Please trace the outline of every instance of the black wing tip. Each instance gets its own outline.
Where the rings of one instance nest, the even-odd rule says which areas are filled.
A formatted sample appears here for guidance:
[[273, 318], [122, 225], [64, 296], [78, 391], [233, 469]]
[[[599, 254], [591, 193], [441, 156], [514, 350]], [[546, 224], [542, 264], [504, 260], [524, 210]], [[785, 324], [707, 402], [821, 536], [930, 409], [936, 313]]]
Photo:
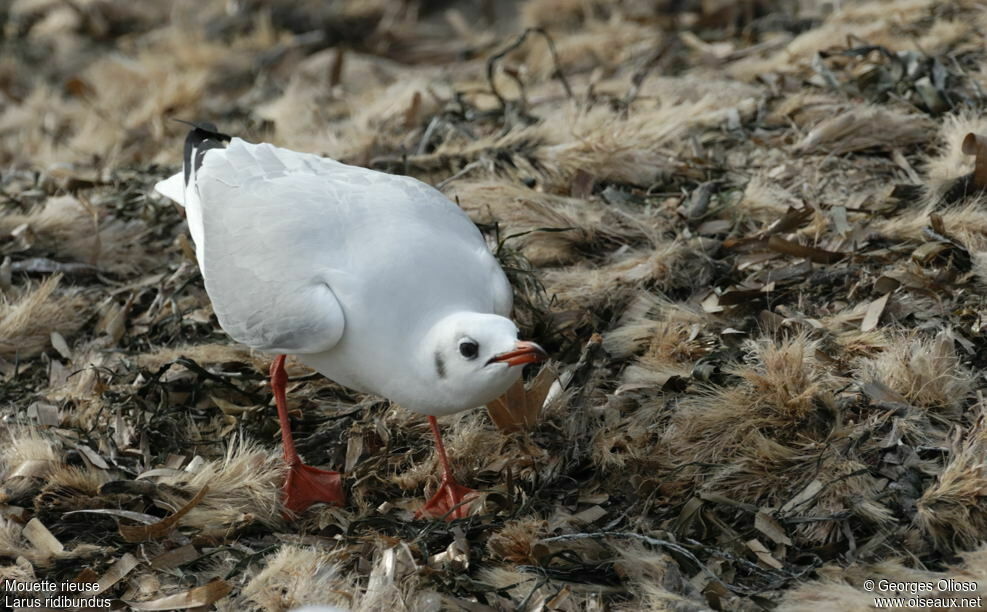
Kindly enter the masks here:
[[232, 137], [220, 131], [214, 123], [202, 121], [194, 122], [173, 118], [173, 120], [191, 127], [186, 137], [184, 148], [184, 174], [185, 184], [188, 185], [193, 164], [196, 170], [201, 167], [205, 151], [215, 148], [222, 148], [224, 143], [231, 141]]
[[191, 127], [192, 128], [189, 132], [189, 137], [197, 136], [201, 140], [208, 138], [214, 138], [223, 141], [229, 141], [233, 138], [224, 132], [220, 132], [218, 128], [214, 123], [206, 121], [189, 121], [177, 118], [172, 118], [172, 120]]

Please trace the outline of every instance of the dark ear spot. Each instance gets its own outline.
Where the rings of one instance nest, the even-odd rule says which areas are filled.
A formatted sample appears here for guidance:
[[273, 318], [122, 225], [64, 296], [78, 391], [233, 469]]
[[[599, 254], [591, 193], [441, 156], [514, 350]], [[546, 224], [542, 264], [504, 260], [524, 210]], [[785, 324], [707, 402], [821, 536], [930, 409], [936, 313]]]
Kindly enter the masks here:
[[440, 379], [444, 379], [446, 376], [445, 364], [443, 359], [440, 353], [436, 351], [435, 356], [435, 365], [438, 376]]

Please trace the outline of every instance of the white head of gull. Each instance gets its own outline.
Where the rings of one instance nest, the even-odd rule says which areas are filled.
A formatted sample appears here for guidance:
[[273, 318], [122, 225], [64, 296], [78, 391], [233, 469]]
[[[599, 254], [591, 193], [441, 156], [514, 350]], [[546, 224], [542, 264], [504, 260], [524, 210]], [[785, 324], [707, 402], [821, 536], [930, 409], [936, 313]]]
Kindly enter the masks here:
[[414, 179], [351, 166], [318, 156], [229, 137], [210, 124], [195, 124], [186, 138], [183, 171], [155, 185], [157, 191], [184, 206], [205, 287], [222, 328], [235, 340], [256, 349], [277, 354], [271, 368], [271, 383], [278, 409], [286, 461], [290, 468], [284, 487], [286, 509], [296, 514], [316, 502], [345, 504], [340, 474], [303, 465], [294, 447], [286, 405], [284, 355], [291, 354], [330, 379], [358, 391], [378, 394], [429, 418], [443, 470], [441, 487], [419, 512], [425, 516], [463, 517], [475, 492], [456, 483], [451, 473], [435, 417], [483, 405], [502, 395], [519, 377], [523, 365], [546, 358], [538, 344], [518, 340], [518, 329], [510, 318], [513, 291], [478, 229], [458, 206], [434, 188]]

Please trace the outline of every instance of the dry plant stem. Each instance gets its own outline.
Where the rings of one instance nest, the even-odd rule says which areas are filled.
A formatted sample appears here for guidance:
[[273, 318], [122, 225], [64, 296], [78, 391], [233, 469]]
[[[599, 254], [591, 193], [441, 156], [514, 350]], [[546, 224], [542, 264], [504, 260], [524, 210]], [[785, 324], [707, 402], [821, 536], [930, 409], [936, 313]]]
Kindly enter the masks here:
[[492, 93], [498, 100], [503, 111], [507, 108], [507, 101], [497, 88], [494, 79], [495, 64], [509, 53], [522, 45], [530, 33], [536, 33], [542, 36], [547, 44], [555, 66], [554, 76], [559, 80], [566, 92], [568, 98], [573, 100], [573, 92], [561, 68], [554, 42], [550, 35], [543, 28], [528, 28], [512, 43], [488, 59], [486, 68], [487, 72], [487, 79]]
[[679, 40], [679, 37], [674, 37], [654, 51], [643, 64], [641, 68], [632, 75], [631, 81], [631, 85], [627, 92], [623, 101], [625, 117], [631, 105], [637, 97], [642, 84], [648, 76], [658, 64]]

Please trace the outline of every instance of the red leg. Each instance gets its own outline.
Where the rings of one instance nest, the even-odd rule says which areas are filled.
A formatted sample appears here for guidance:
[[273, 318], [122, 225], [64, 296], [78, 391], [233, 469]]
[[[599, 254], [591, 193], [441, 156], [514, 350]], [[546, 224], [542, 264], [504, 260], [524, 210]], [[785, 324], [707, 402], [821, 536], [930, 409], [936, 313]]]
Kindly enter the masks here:
[[452, 474], [435, 416], [428, 416], [429, 421], [434, 437], [443, 472], [442, 480], [439, 488], [433, 496], [415, 515], [419, 518], [426, 516], [437, 518], [445, 516], [448, 520], [468, 517], [470, 502], [479, 495], [476, 491], [458, 484]]
[[286, 400], [286, 391], [287, 375], [284, 368], [285, 355], [278, 355], [270, 367], [271, 384], [278, 410], [285, 460], [290, 468], [284, 484], [284, 505], [286, 509], [295, 514], [302, 512], [314, 503], [323, 502], [341, 505], [345, 504], [345, 496], [343, 492], [340, 473], [322, 470], [303, 464], [295, 448], [291, 432]]

